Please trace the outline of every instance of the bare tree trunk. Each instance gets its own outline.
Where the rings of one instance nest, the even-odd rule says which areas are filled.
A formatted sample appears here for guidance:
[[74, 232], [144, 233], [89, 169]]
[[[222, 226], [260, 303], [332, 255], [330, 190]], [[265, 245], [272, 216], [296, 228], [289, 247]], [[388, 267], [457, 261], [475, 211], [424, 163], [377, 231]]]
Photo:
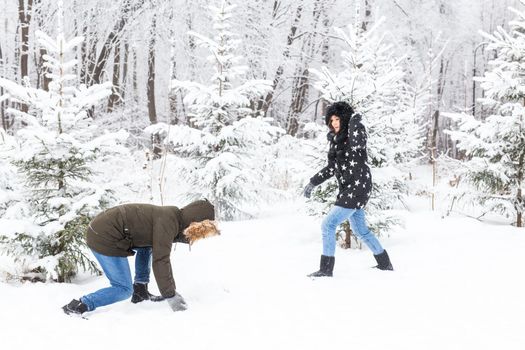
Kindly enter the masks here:
[[169, 123], [173, 125], [174, 124], [178, 124], [179, 121], [178, 112], [177, 93], [171, 89], [171, 81], [177, 77], [176, 47], [176, 44], [174, 39], [177, 35], [173, 21], [176, 16], [174, 7], [172, 7], [169, 17], [170, 31], [169, 29], [170, 43], [170, 79], [168, 83], [168, 92], [169, 114]]
[[[440, 68], [437, 89], [437, 107], [432, 116], [432, 130], [430, 142], [430, 161], [432, 165], [432, 177], [433, 189], [436, 188], [437, 182], [437, 165], [436, 161], [438, 149], [438, 140], [440, 116], [440, 110], [441, 100], [443, 95], [444, 73], [444, 59], [445, 58], [441, 57], [440, 64]], [[435, 194], [433, 190], [431, 198], [431, 206], [432, 210], [435, 210]]]
[[[445, 60], [445, 56], [442, 56], [440, 62], [440, 66], [438, 82], [437, 87], [437, 101], [438, 105], [437, 110], [437, 117], [440, 118], [440, 107], [443, 100], [444, 93], [446, 84], [446, 75], [448, 70], [449, 60]], [[441, 120], [437, 120], [435, 125], [438, 134], [433, 136], [437, 139], [435, 141], [435, 146], [437, 151], [442, 151], [442, 152], [446, 151], [446, 143], [444, 142], [439, 143], [438, 139], [444, 139], [443, 124]]]
[[522, 192], [523, 176], [524, 178], [523, 170], [525, 166], [524, 161], [525, 152], [522, 151], [518, 163], [518, 181], [517, 185], [518, 187], [517, 196], [516, 200], [517, 200], [516, 206], [517, 210], [517, 217], [516, 226], [519, 227], [523, 227], [522, 214], [523, 216], [523, 201], [524, 201]]
[[[1, 103], [0, 101], [0, 114], [2, 122], [2, 127], [6, 132], [7, 130], [7, 122], [4, 109], [5, 109], [5, 104], [3, 100]], [[1, 43], [0, 41], [0, 62], [3, 67], [5, 64], [5, 62], [3, 60], [3, 53]], [[0, 96], [3, 96], [4, 92], [4, 91], [3, 87], [0, 87]]]
[[[89, 86], [100, 83], [102, 74], [112, 49], [118, 44], [119, 35], [124, 26], [125, 22], [123, 17], [115, 26], [108, 36], [100, 52], [96, 61], [93, 66], [94, 68], [90, 73], [90, 79], [88, 83]], [[91, 47], [96, 50], [96, 46]]]
[[[303, 109], [304, 104], [307, 96], [308, 90], [308, 81], [309, 75], [307, 65], [308, 67], [308, 63], [300, 62], [295, 74], [293, 83], [292, 88], [292, 99], [290, 108], [288, 113], [286, 130], [289, 135], [294, 136], [297, 134], [299, 127], [299, 116]], [[305, 65], [307, 67], [301, 70], [300, 66]]]
[[147, 85], [148, 113], [151, 124], [156, 124], [157, 120], [155, 100], [155, 50], [156, 28], [156, 17], [154, 14], [152, 21], [150, 33], [150, 37], [148, 55], [148, 76]]
[[[188, 35], [187, 37], [190, 60], [189, 64], [190, 70], [190, 76], [191, 80], [194, 80], [196, 76], [195, 56], [196, 44], [194, 36]], [[187, 125], [192, 126], [194, 125], [191, 120], [190, 116], [185, 113], [185, 108], [183, 99], [182, 90], [180, 91], [181, 97], [181, 103], [183, 112], [185, 115]], [[192, 15], [189, 11], [186, 18], [186, 22], [188, 31], [193, 30], [193, 20]], [[190, 8], [190, 1], [186, 0], [187, 8]]]
[[[20, 32], [21, 36], [20, 47], [20, 76], [22, 80], [24, 77], [28, 76], [28, 68], [29, 34], [29, 27], [31, 19], [31, 15], [33, 0], [28, 0], [26, 5], [24, 0], [19, 0], [18, 13], [19, 11]], [[28, 111], [28, 106], [22, 103], [21, 109], [24, 113]]]
[[[89, 86], [100, 83], [102, 74], [112, 50], [115, 47], [119, 44], [120, 38], [122, 34], [124, 27], [131, 16], [131, 0], [125, 0], [122, 6], [121, 14], [119, 19], [107, 37], [95, 63], [93, 69], [89, 71], [90, 78], [91, 78], [88, 84]], [[96, 46], [94, 46], [94, 47], [96, 51]]]
[[431, 141], [431, 148], [435, 150], [437, 149], [438, 143], [438, 135], [439, 125], [440, 113], [439, 109], [438, 109], [434, 111], [433, 118], [433, 123]]
[[[158, 122], [156, 113], [155, 94], [155, 53], [156, 31], [156, 14], [154, 14], [152, 20], [150, 31], [150, 38], [148, 52], [148, 69], [147, 92], [147, 97], [148, 113], [151, 124], [155, 124]], [[162, 152], [160, 137], [157, 133], [152, 134], [151, 143], [152, 141], [153, 155], [154, 159], [160, 159]]]
[[[49, 91], [49, 84], [52, 80], [47, 75], [49, 71], [48, 67], [44, 65], [45, 62], [43, 58], [47, 54], [47, 50], [41, 46], [38, 51], [40, 56], [37, 59], [36, 54], [37, 50], [35, 50], [35, 63], [37, 75], [37, 88], [40, 88], [46, 91]], [[36, 18], [39, 28], [43, 28], [45, 24], [44, 22], [42, 4], [42, 0], [34, 0], [34, 6]]]
[[[170, 116], [170, 124], [176, 124], [178, 123], [177, 98], [177, 94], [173, 92], [170, 90], [168, 93], [169, 104]], [[176, 62], [172, 56], [172, 64], [170, 80], [176, 79]]]
[[348, 249], [350, 249], [352, 246], [352, 239], [353, 233], [351, 229], [350, 225], [348, 221], [346, 221], [341, 225], [345, 234], [344, 243], [343, 248]]
[[132, 80], [133, 94], [135, 101], [138, 101], [139, 94], [138, 93], [138, 78], [137, 55], [137, 51], [136, 47], [133, 47], [132, 51], [133, 61], [133, 71]]
[[361, 28], [365, 32], [367, 31], [369, 27], [372, 20], [372, 0], [364, 0], [365, 4], [364, 17]]
[[87, 82], [86, 81], [86, 77], [87, 69], [86, 71], [87, 63], [87, 46], [88, 40], [87, 31], [87, 27], [85, 24], [82, 28], [82, 35], [84, 39], [80, 46], [80, 56], [79, 60], [80, 66], [80, 81], [83, 83]]
[[[273, 81], [273, 89], [266, 96], [264, 100], [264, 104], [262, 110], [264, 113], [266, 115], [270, 105], [273, 101], [274, 94], [279, 85], [281, 81], [282, 76], [284, 72], [284, 62], [287, 62], [290, 58], [290, 52], [291, 46], [295, 39], [295, 37], [303, 9], [303, 1], [301, 0], [297, 8], [294, 20], [287, 38], [287, 44], [282, 54], [283, 58], [275, 73]], [[279, 1], [275, 1], [274, 5]]]
[[[195, 60], [193, 59], [195, 56], [196, 44], [195, 39], [193, 35], [188, 35], [187, 38], [188, 42], [188, 46], [190, 53], [190, 73], [191, 80], [194, 80], [196, 73]], [[186, 18], [186, 22], [188, 31], [192, 31], [194, 29], [193, 26], [193, 21], [192, 14], [188, 12], [188, 16]], [[186, 2], [186, 6], [189, 7], [190, 5], [188, 0]]]
[[440, 66], [438, 80], [437, 84], [436, 99], [436, 109], [432, 115], [431, 125], [432, 127], [431, 131], [429, 135], [430, 139], [428, 144], [437, 151], [440, 145], [438, 138], [440, 134], [440, 119], [439, 121], [440, 113], [440, 108], [443, 96], [445, 85], [446, 79], [445, 81], [446, 72], [448, 68], [448, 61], [445, 62], [445, 58], [442, 56], [440, 60]]
[[94, 35], [92, 35], [91, 31], [87, 24], [92, 21], [88, 20], [93, 18], [91, 11], [84, 15], [89, 19], [84, 22], [82, 29], [82, 34], [85, 40], [81, 43], [80, 50], [80, 81], [85, 84], [88, 84], [91, 79], [89, 75], [94, 69], [94, 60], [96, 56], [96, 40]]
[[[109, 34], [108, 35], [96, 60], [93, 58], [97, 56], [96, 51], [96, 41], [92, 44], [89, 56], [88, 70], [86, 76], [87, 80], [86, 85], [90, 86], [101, 83], [101, 78], [112, 50], [117, 46], [120, 45], [120, 38], [124, 28], [131, 15], [132, 8], [131, 5], [131, 0], [124, 0], [121, 12], [120, 17]], [[90, 117], [94, 117], [93, 108], [87, 111]], [[134, 12], [138, 8], [133, 8]]]
[[113, 111], [114, 107], [120, 104], [121, 100], [120, 99], [120, 66], [121, 62], [120, 55], [120, 43], [116, 43], [114, 50], [114, 62], [113, 66], [112, 85], [113, 85], [112, 89], [112, 93], [109, 98], [108, 103], [108, 112]]
[[[97, 40], [95, 37], [92, 41], [90, 46], [91, 46], [86, 58], [87, 60], [87, 70], [84, 77], [85, 78], [84, 82], [87, 86], [91, 86], [93, 83], [93, 73], [95, 69], [96, 63]], [[90, 118], [94, 118], [94, 107], [92, 107], [87, 110], [87, 113]], [[91, 30], [90, 33], [94, 36], [94, 34]]]
[[[88, 63], [87, 65], [88, 69], [86, 76], [85, 75], [86, 79], [85, 83], [89, 86], [92, 85], [94, 80], [93, 75], [94, 72], [96, 67], [97, 53], [97, 47], [98, 41], [97, 39], [93, 39], [91, 43], [91, 48], [89, 52], [87, 57]], [[91, 34], [95, 34], [92, 31]]]
[[40, 50], [40, 56], [39, 60], [40, 72], [41, 88], [46, 91], [49, 91], [49, 85], [52, 79], [48, 76], [49, 70], [44, 64], [44, 58], [43, 60], [44, 55], [47, 55], [47, 50], [46, 50], [42, 48]]
[[[521, 227], [523, 226], [522, 219], [522, 211], [518, 211], [517, 216], [517, 227]], [[522, 192], [521, 187], [519, 190], [518, 188], [518, 193], [517, 195], [519, 200], [523, 201], [522, 196]], [[519, 204], [521, 204], [520, 202]]]
[[[322, 41], [321, 48], [322, 65], [328, 66], [329, 60], [330, 39], [329, 34], [331, 29], [332, 23], [329, 16], [328, 11], [324, 11], [322, 25], [323, 23], [323, 33], [324, 37]], [[318, 115], [324, 115], [328, 106], [327, 101], [321, 97], [320, 91], [318, 95], [321, 103], [320, 108], [320, 113], [319, 113], [316, 105], [316, 110], [314, 118], [315, 123]]]
[[[523, 212], [524, 200], [522, 190], [523, 182], [524, 178], [525, 158], [525, 150], [522, 150], [518, 160], [518, 169], [517, 184], [518, 188], [516, 202], [517, 214], [516, 227], [523, 227]], [[520, 131], [523, 133], [523, 130]], [[525, 105], [525, 99], [524, 102]]]
[[311, 29], [312, 32], [306, 36], [303, 42], [302, 53], [301, 58], [297, 66], [292, 86], [292, 99], [290, 108], [288, 114], [286, 131], [289, 135], [294, 136], [297, 134], [299, 127], [299, 116], [303, 111], [305, 103], [307, 99], [309, 86], [308, 82], [309, 78], [309, 65], [314, 55], [316, 45], [317, 29], [321, 16], [324, 11], [323, 1], [319, 0], [316, 0], [314, 4], [313, 17], [313, 25]]
[[21, 49], [20, 54], [20, 74], [21, 80], [28, 75], [28, 61], [29, 39], [29, 27], [31, 19], [32, 0], [27, 0], [27, 8], [24, 0], [19, 0], [19, 15], [21, 40], [20, 45]]
[[121, 99], [124, 100], [126, 92], [126, 87], [128, 71], [129, 55], [129, 45], [127, 41], [124, 44], [124, 49], [123, 66], [122, 71], [121, 92]]
[[[434, 111], [432, 120], [433, 124], [431, 139], [431, 155], [430, 159], [433, 167], [433, 188], [435, 188], [437, 184], [437, 158], [440, 145], [443, 152], [445, 143], [446, 142], [439, 142], [440, 137], [438, 136], [443, 134], [441, 126], [440, 113], [440, 108], [443, 97], [446, 80], [445, 78], [448, 67], [448, 61], [445, 62], [444, 56], [441, 56], [440, 63], [440, 67], [438, 80], [437, 87], [437, 106], [435, 111]], [[432, 196], [432, 210], [436, 209], [435, 208], [435, 194], [433, 191]]]
[[[19, 22], [17, 22], [14, 39], [14, 57], [13, 62], [10, 67], [11, 67], [13, 77], [17, 77], [19, 74], [19, 64], [15, 63], [20, 61], [20, 53], [21, 49], [20, 38], [20, 34], [19, 36], [21, 26]], [[6, 33], [7, 31], [8, 25], [8, 21], [6, 18], [6, 24], [5, 22], [6, 29]]]

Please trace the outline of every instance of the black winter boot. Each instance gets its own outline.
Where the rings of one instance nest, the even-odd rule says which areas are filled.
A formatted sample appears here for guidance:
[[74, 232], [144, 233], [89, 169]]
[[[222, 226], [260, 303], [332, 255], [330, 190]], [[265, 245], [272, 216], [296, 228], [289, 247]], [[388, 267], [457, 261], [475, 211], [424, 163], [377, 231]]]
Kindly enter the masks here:
[[381, 254], [375, 255], [374, 256], [378, 264], [378, 265], [374, 267], [377, 268], [381, 270], [388, 270], [393, 271], [393, 267], [391, 263], [390, 259], [386, 250], [384, 250]]
[[134, 283], [133, 286], [133, 292], [131, 300], [132, 303], [137, 303], [141, 302], [145, 300], [156, 299], [160, 297], [153, 295], [149, 293], [147, 288], [147, 284], [143, 283]]
[[308, 275], [308, 277], [332, 277], [333, 273], [333, 270], [335, 262], [335, 257], [321, 255], [320, 264], [320, 270], [315, 272]]
[[67, 314], [76, 314], [80, 315], [87, 311], [88, 311], [88, 309], [87, 305], [83, 303], [79, 300], [73, 299], [70, 303], [62, 307], [63, 311]]

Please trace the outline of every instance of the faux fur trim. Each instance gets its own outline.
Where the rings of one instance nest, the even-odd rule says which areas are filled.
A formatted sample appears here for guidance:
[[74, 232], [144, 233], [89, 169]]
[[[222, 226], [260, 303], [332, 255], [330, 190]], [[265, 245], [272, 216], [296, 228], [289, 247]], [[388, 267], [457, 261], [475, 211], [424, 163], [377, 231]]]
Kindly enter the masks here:
[[193, 222], [182, 232], [187, 239], [191, 246], [195, 241], [205, 238], [213, 236], [220, 235], [220, 230], [219, 232], [218, 226], [216, 222], [211, 220], [205, 220], [198, 222]]

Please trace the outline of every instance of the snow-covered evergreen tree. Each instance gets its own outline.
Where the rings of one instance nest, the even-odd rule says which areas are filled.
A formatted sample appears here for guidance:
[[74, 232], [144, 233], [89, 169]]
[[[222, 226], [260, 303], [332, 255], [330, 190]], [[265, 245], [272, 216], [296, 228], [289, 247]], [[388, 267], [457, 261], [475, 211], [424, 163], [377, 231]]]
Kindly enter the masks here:
[[[48, 52], [45, 58], [51, 81], [48, 91], [32, 88], [28, 83], [20, 85], [5, 79], [0, 79], [0, 85], [6, 89], [11, 99], [30, 106], [29, 114], [14, 109], [8, 110], [27, 125], [15, 134], [21, 147], [14, 157], [14, 163], [25, 177], [28, 188], [26, 200], [27, 220], [35, 224], [30, 227], [13, 230], [1, 228], [0, 233], [9, 253], [19, 258], [30, 271], [40, 273], [43, 280], [68, 281], [75, 275], [79, 267], [92, 271], [97, 271], [96, 266], [85, 253], [84, 232], [91, 218], [107, 205], [112, 199], [110, 190], [107, 186], [95, 184], [89, 181], [92, 174], [90, 164], [98, 154], [113, 147], [119, 137], [127, 137], [123, 134], [94, 136], [95, 129], [85, 110], [111, 94], [111, 84], [107, 83], [89, 87], [73, 85], [78, 76], [72, 70], [78, 62], [67, 57], [84, 38], [78, 37], [66, 41], [59, 24], [58, 37], [54, 40], [44, 33], [37, 32], [39, 42]], [[59, 2], [59, 22], [61, 17], [61, 2]], [[4, 215], [5, 220], [17, 218]]]
[[0, 218], [3, 218], [6, 214], [12, 216], [11, 212], [19, 212], [21, 211], [17, 204], [20, 202], [20, 190], [22, 190], [22, 185], [17, 178], [17, 169], [11, 162], [18, 149], [18, 145], [14, 137], [8, 134], [2, 129], [0, 129]]
[[483, 33], [484, 37], [489, 40], [488, 50], [495, 50], [495, 58], [489, 62], [492, 69], [477, 79], [485, 92], [485, 97], [479, 100], [493, 111], [485, 121], [477, 120], [472, 116], [464, 114], [449, 115], [459, 123], [458, 130], [450, 132], [452, 138], [458, 142], [457, 147], [464, 151], [467, 158], [465, 175], [478, 190], [474, 195], [475, 199], [485, 206], [486, 212], [498, 212], [515, 217], [516, 226], [523, 227], [523, 214], [525, 210], [524, 185], [525, 161], [525, 11], [512, 10], [518, 17], [510, 23], [510, 29], [506, 30], [500, 27], [494, 34]]
[[[416, 155], [422, 144], [422, 131], [416, 121], [424, 109], [422, 96], [415, 91], [405, 82], [403, 69], [401, 64], [404, 58], [396, 56], [393, 46], [385, 43], [385, 34], [379, 35], [378, 30], [385, 19], [380, 19], [369, 31], [364, 31], [358, 26], [348, 24], [347, 29], [333, 28], [345, 47], [341, 54], [343, 69], [336, 74], [325, 67], [311, 70], [318, 79], [314, 86], [321, 91], [323, 98], [329, 103], [344, 101], [352, 105], [356, 112], [362, 115], [368, 134], [368, 154], [374, 180], [373, 192], [367, 208], [370, 225], [378, 234], [398, 220], [382, 211], [392, 209], [396, 202], [402, 199], [406, 190], [402, 174], [398, 166]], [[329, 205], [333, 204], [335, 186], [330, 182], [319, 187], [314, 193], [313, 200]], [[317, 152], [322, 163], [326, 161], [327, 142], [320, 136]]]
[[234, 15], [235, 5], [228, 5], [226, 1], [222, 1], [219, 7], [210, 6], [214, 20], [213, 27], [217, 35], [212, 39], [190, 31], [198, 43], [210, 51], [208, 58], [214, 69], [209, 85], [188, 81], [172, 80], [172, 89], [181, 89], [185, 92], [184, 100], [194, 127], [171, 125], [168, 141], [179, 156], [192, 159], [192, 165], [186, 167], [184, 172], [194, 191], [191, 197], [206, 197], [215, 204], [220, 218], [228, 220], [250, 216], [249, 209], [259, 200], [263, 190], [261, 167], [257, 160], [266, 145], [270, 145], [281, 132], [280, 128], [272, 127], [269, 120], [256, 116], [253, 108], [254, 102], [272, 89], [272, 82], [265, 80], [245, 80], [247, 67], [239, 64], [242, 59], [236, 52], [239, 42], [231, 27], [231, 19]]

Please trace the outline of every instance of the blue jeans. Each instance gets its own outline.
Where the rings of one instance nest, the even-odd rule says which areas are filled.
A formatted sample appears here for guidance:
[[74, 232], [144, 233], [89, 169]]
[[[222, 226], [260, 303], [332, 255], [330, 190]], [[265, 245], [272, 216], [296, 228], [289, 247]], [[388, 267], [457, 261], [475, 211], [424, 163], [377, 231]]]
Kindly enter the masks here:
[[372, 251], [374, 255], [381, 254], [384, 250], [380, 243], [373, 233], [369, 229], [365, 220], [365, 213], [363, 209], [349, 209], [338, 206], [334, 206], [323, 220], [322, 225], [323, 251], [323, 255], [328, 256], [334, 256], [336, 245], [336, 230], [339, 225], [345, 221], [349, 220], [354, 235], [361, 239], [368, 247]]
[[[98, 307], [108, 305], [128, 298], [132, 295], [133, 289], [130, 269], [127, 257], [122, 257], [108, 256], [92, 251], [109, 281], [111, 286], [106, 288], [101, 289], [93, 293], [83, 296], [80, 300], [87, 305], [89, 311], [93, 311]], [[136, 253], [135, 262], [135, 283], [149, 283], [151, 256], [151, 247], [144, 248], [135, 248]]]
[[152, 252], [151, 247], [145, 247], [141, 248], [133, 248], [136, 252], [135, 259], [135, 274], [134, 283], [142, 283], [146, 284], [150, 282], [151, 260]]

